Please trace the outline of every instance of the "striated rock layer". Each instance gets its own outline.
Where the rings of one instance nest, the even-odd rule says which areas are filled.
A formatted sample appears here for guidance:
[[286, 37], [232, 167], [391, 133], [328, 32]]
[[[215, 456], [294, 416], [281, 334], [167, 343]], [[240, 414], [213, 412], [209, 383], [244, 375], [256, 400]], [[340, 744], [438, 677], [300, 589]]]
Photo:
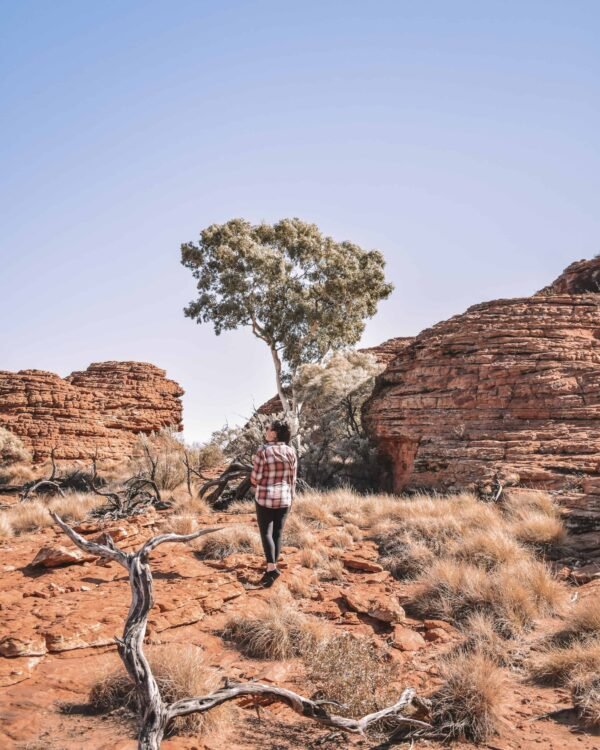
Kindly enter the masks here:
[[481, 487], [498, 473], [500, 481], [577, 493], [600, 494], [600, 294], [588, 292], [600, 266], [597, 259], [574, 264], [552, 285], [533, 297], [492, 301], [473, 306], [465, 312], [420, 333], [389, 365], [379, 378], [373, 395], [365, 405], [363, 418], [368, 430], [392, 461], [395, 491], [418, 487], [446, 490]]
[[165, 371], [151, 364], [132, 362], [105, 362], [91, 364], [85, 371], [75, 372], [64, 379], [53, 373], [37, 370], [25, 370], [14, 373], [0, 370], [0, 425], [17, 434], [34, 454], [36, 461], [48, 456], [54, 446], [57, 459], [88, 459], [96, 455], [100, 458], [121, 458], [129, 452], [139, 432], [149, 433], [165, 426], [174, 426], [181, 430], [182, 408], [180, 399], [184, 392], [177, 383], [165, 377]]

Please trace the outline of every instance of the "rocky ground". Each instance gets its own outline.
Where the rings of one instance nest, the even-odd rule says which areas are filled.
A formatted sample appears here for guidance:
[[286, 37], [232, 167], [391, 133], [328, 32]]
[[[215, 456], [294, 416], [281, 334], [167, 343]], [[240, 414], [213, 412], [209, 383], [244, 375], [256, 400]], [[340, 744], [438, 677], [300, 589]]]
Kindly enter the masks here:
[[[28, 750], [127, 750], [135, 748], [134, 729], [119, 712], [94, 716], [87, 704], [90, 687], [105, 670], [118, 665], [114, 637], [121, 634], [131, 595], [126, 574], [120, 566], [81, 555], [60, 530], [54, 527], [0, 541], [0, 748]], [[159, 547], [152, 555], [156, 602], [148, 627], [148, 644], [194, 644], [204, 649], [207, 663], [231, 678], [252, 679], [287, 687], [309, 696], [312, 691], [299, 660], [273, 661], [247, 659], [219, 636], [226, 621], [234, 613], [253, 613], [277, 591], [251, 589], [262, 573], [262, 560], [258, 555], [234, 554], [223, 560], [199, 560], [187, 544], [170, 544]], [[300, 549], [284, 547], [283, 577], [274, 586], [293, 590], [300, 610], [321, 620], [325, 628], [369, 635], [390, 646], [391, 656], [400, 666], [399, 692], [408, 684], [425, 696], [438, 684], [439, 657], [463, 638], [449, 623], [405, 617], [402, 607], [415, 584], [398, 582], [377, 563], [377, 550], [371, 541], [357, 541], [350, 548], [334, 550], [344, 566], [339, 581], [316, 581]], [[536, 747], [551, 750], [591, 750], [600, 747], [600, 737], [580, 727], [567, 691], [530, 685], [516, 672], [509, 673], [509, 709], [502, 734], [483, 745], [491, 750], [523, 750]], [[207, 738], [173, 737], [163, 743], [165, 750], [265, 748], [271, 750], [299, 748], [382, 747], [376, 741], [329, 731], [295, 715], [286, 706], [272, 705], [265, 708], [235, 708], [227, 729]], [[165, 516], [154, 511], [134, 519], [111, 523], [87, 522], [76, 527], [90, 539], [108, 530], [123, 550], [134, 550], [163, 526]], [[239, 524], [255, 527], [253, 514], [203, 514], [198, 520], [202, 526]], [[598, 595], [600, 582], [591, 573], [580, 577], [580, 595]], [[336, 529], [322, 529], [314, 532], [324, 544]], [[423, 740], [416, 747], [437, 748], [443, 745]], [[564, 576], [571, 571], [558, 562]], [[576, 543], [569, 564], [573, 565]]]

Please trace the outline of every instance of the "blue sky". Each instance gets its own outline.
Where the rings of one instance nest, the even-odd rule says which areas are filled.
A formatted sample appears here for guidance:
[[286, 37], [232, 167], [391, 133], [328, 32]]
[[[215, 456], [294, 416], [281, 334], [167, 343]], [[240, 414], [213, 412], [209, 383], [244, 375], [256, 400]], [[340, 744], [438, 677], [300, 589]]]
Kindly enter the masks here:
[[486, 299], [529, 295], [554, 279], [568, 263], [600, 253], [599, 49], [600, 5], [595, 2], [431, 2], [173, 2], [0, 0], [0, 189], [1, 221], [0, 369], [44, 368], [62, 375], [108, 359], [151, 361], [183, 385], [186, 438], [203, 439], [226, 422], [238, 423], [275, 391], [269, 351], [246, 330], [215, 336], [210, 328], [185, 319], [181, 310], [195, 294], [192, 275], [179, 264], [179, 243], [195, 239], [203, 226], [241, 216], [255, 222], [293, 216], [317, 223], [329, 235], [383, 251], [396, 291], [367, 326], [363, 343], [370, 346], [392, 336], [410, 335]]

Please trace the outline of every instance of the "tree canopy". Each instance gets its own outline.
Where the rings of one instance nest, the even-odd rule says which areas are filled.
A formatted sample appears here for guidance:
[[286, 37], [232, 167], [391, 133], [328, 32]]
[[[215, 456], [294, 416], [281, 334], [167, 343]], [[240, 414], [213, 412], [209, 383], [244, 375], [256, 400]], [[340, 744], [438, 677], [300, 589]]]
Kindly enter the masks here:
[[327, 353], [358, 342], [364, 330], [365, 320], [375, 314], [378, 302], [390, 295], [394, 287], [385, 280], [383, 255], [377, 250], [367, 251], [349, 241], [338, 242], [322, 234], [316, 225], [295, 218], [282, 220], [272, 225], [265, 223], [254, 225], [244, 219], [233, 219], [221, 225], [213, 224], [202, 231], [198, 242], [184, 243], [181, 248], [181, 263], [190, 270], [197, 281], [198, 296], [185, 309], [185, 314], [199, 323], [212, 323], [216, 334], [243, 326], [249, 326], [255, 335], [269, 345], [276, 370], [278, 391], [285, 411], [291, 410], [284, 391], [301, 365], [322, 360]]

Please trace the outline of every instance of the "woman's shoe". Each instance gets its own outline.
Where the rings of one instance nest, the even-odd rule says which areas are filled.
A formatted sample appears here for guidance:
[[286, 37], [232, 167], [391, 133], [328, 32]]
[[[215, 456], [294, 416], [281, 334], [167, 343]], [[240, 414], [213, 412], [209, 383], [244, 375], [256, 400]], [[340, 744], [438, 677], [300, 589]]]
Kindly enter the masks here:
[[263, 588], [268, 588], [272, 586], [277, 579], [281, 574], [280, 570], [275, 569], [275, 570], [266, 572], [261, 579], [259, 583]]

